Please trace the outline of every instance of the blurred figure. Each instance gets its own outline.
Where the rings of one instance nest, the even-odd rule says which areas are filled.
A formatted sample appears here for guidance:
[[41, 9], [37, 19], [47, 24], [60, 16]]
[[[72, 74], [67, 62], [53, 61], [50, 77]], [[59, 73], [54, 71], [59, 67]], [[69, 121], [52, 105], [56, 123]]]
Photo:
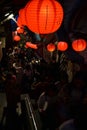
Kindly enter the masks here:
[[9, 72], [7, 75], [5, 83], [5, 89], [7, 100], [7, 107], [13, 107], [14, 108], [15, 107], [17, 102], [16, 99], [17, 98], [16, 93], [16, 75], [13, 75], [13, 74]]
[[72, 116], [74, 116], [75, 117], [79, 111], [78, 110], [85, 104], [87, 104], [87, 91], [86, 84], [85, 80], [84, 75], [83, 73], [79, 71], [78, 74], [77, 72], [75, 76], [74, 76], [70, 87], [69, 90], [70, 102], [69, 100], [70, 109]]
[[50, 130], [55, 130], [57, 122], [56, 121], [56, 113], [55, 109], [56, 111], [56, 106], [57, 94], [57, 90], [53, 84], [51, 84], [47, 87], [49, 88], [46, 88], [46, 91], [42, 92], [41, 95], [40, 94], [37, 104], [38, 102], [38, 110], [41, 118], [42, 124], [42, 130], [47, 130], [48, 127], [49, 129]]
[[5, 126], [6, 130], [10, 130], [14, 129], [12, 130], [17, 129], [15, 130], [19, 129], [18, 116], [17, 112], [16, 111], [18, 101], [19, 103], [20, 98], [20, 94], [16, 86], [16, 77], [17, 76], [13, 75], [10, 71], [7, 75], [5, 83], [5, 89], [7, 101], [7, 108], [6, 117], [6, 121]]
[[83, 108], [83, 106], [78, 110], [79, 112], [76, 118], [72, 119], [72, 118], [63, 122], [56, 130], [87, 130], [87, 106], [84, 106]]
[[84, 106], [81, 106], [78, 110], [77, 116], [76, 117], [74, 121], [74, 122], [76, 129], [77, 130], [87, 130], [87, 105], [82, 105]]
[[26, 65], [26, 66], [24, 70], [21, 82], [22, 90], [23, 93], [29, 93], [31, 90], [31, 85], [33, 80], [33, 76], [32, 72], [31, 67], [30, 65]]
[[66, 72], [64, 71], [62, 71], [60, 75], [60, 81], [58, 85], [58, 91], [59, 89], [58, 94], [58, 100], [59, 100], [57, 104], [58, 104], [58, 109], [59, 123], [60, 124], [69, 119], [70, 119], [70, 115], [68, 106], [69, 98], [68, 88], [69, 86], [68, 80], [68, 76]]
[[62, 123], [59, 127], [60, 128], [55, 129], [58, 130], [76, 130], [74, 122], [74, 119], [69, 119], [71, 120], [67, 120]]

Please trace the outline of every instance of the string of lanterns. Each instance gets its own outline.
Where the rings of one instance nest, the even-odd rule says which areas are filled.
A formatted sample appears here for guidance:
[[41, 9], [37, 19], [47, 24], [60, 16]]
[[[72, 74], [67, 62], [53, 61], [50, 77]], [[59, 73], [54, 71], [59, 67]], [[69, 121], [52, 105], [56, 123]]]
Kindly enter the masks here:
[[[60, 51], [66, 51], [67, 50], [69, 45], [68, 44], [67, 42], [63, 41], [58, 41], [57, 45], [54, 44], [56, 43], [49, 43], [47, 46], [47, 50], [50, 52], [52, 52], [56, 50], [56, 49]], [[73, 50], [78, 52], [83, 51], [86, 49], [87, 45], [87, 41], [83, 39], [79, 38], [80, 39], [76, 39], [72, 41], [72, 48]], [[39, 45], [31, 42], [32, 41], [28, 41], [25, 43], [25, 47], [27, 48], [38, 49], [39, 46], [37, 46]], [[14, 37], [14, 41], [18, 41], [17, 42], [21, 40], [20, 35], [17, 35], [17, 33], [19, 34], [24, 33], [24, 29], [23, 28], [19, 28], [18, 26], [16, 35]]]
[[60, 51], [66, 51], [68, 47], [68, 43], [63, 41], [60, 41], [56, 44], [58, 45], [56, 45], [52, 43], [48, 44], [47, 46], [47, 50], [50, 52], [52, 52], [56, 50], [56, 49]]
[[[86, 49], [87, 45], [87, 44], [86, 40], [82, 39], [75, 39], [74, 41], [73, 39], [72, 45], [72, 49], [77, 52], [84, 51]], [[57, 48], [56, 46], [56, 45], [51, 43], [47, 45], [47, 50], [51, 52], [54, 51], [55, 51], [56, 47], [57, 49], [57, 50], [62, 51], [66, 51], [68, 48], [68, 43], [64, 41], [60, 41], [57, 43]]]
[[[39, 34], [48, 34], [53, 33], [59, 29], [60, 28], [63, 21], [64, 15], [63, 7], [62, 6], [58, 1], [52, 0], [30, 0], [25, 6], [25, 7], [19, 10], [19, 15], [17, 20], [17, 24], [18, 26], [17, 30], [16, 30], [18, 34], [24, 33], [24, 26], [26, 26], [33, 32]], [[68, 43], [64, 41], [58, 41], [57, 46], [53, 43], [49, 43], [47, 46], [47, 50], [51, 52], [55, 51], [55, 49], [62, 51], [66, 51], [68, 48]], [[72, 42], [72, 46], [73, 50], [78, 52], [80, 51], [84, 51], [86, 49], [87, 43], [84, 39], [77, 39]], [[26, 48], [28, 48], [30, 47], [34, 49], [38, 49], [38, 46], [29, 41], [29, 42], [27, 41], [25, 45]], [[20, 37], [19, 35], [15, 35], [14, 38], [15, 41], [20, 41]]]

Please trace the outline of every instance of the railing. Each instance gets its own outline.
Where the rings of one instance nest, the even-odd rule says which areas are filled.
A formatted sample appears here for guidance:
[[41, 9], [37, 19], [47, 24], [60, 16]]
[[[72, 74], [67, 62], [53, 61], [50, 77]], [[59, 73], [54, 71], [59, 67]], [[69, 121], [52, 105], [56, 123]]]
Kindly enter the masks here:
[[32, 105], [31, 100], [28, 94], [24, 94], [22, 95], [21, 96], [21, 101], [23, 106], [22, 107], [22, 111], [24, 112], [22, 112], [24, 116], [25, 128], [27, 130], [41, 130], [41, 127], [40, 122], [37, 117], [34, 110]]

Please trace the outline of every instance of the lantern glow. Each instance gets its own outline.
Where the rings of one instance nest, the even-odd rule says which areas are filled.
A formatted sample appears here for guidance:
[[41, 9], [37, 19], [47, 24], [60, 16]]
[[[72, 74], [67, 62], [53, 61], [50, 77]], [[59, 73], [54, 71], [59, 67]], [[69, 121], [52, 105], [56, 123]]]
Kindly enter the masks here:
[[28, 46], [25, 44], [24, 48], [25, 47], [27, 50]]
[[26, 42], [26, 47], [29, 48], [29, 47], [33, 49], [37, 49], [38, 48], [37, 45], [30, 42]]
[[19, 33], [19, 34], [24, 32], [24, 31], [23, 27], [17, 27], [17, 33]]
[[85, 50], [86, 46], [86, 41], [83, 39], [77, 39], [73, 41], [72, 44], [72, 48], [76, 51], [81, 51]]
[[28, 2], [25, 9], [26, 11], [26, 22], [28, 27], [31, 31], [36, 33], [39, 34], [46, 34], [56, 32], [54, 31], [58, 30], [62, 23], [63, 19], [63, 9], [60, 3], [54, 0], [32, 0]]
[[14, 41], [20, 41], [20, 36], [16, 35], [13, 37]]
[[53, 52], [55, 49], [56, 48], [54, 44], [52, 43], [51, 43], [47, 45], [47, 49], [49, 52]]
[[68, 47], [68, 46], [67, 42], [63, 41], [59, 41], [61, 42], [58, 42], [57, 47], [58, 50], [62, 51], [66, 51]]

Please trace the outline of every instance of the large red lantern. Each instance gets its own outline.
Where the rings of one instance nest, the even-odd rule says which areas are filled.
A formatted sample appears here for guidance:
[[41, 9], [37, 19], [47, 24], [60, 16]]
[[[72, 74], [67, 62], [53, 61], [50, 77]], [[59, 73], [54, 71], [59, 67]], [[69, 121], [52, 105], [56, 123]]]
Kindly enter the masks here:
[[58, 50], [62, 51], [66, 51], [68, 47], [68, 46], [67, 42], [63, 41], [59, 41], [61, 42], [58, 42], [57, 47]]
[[24, 15], [26, 15], [26, 19], [27, 25], [30, 30], [35, 33], [42, 34], [47, 34], [52, 33], [58, 30], [60, 27], [62, 23], [63, 19], [63, 9], [60, 3], [54, 0], [32, 0], [28, 2], [25, 9], [26, 14]]
[[73, 41], [72, 44], [72, 48], [76, 51], [82, 51], [86, 49], [86, 41], [83, 39], [77, 39]]
[[55, 46], [53, 43], [51, 43], [47, 45], [47, 50], [51, 52], [53, 52], [54, 51], [56, 47]]

